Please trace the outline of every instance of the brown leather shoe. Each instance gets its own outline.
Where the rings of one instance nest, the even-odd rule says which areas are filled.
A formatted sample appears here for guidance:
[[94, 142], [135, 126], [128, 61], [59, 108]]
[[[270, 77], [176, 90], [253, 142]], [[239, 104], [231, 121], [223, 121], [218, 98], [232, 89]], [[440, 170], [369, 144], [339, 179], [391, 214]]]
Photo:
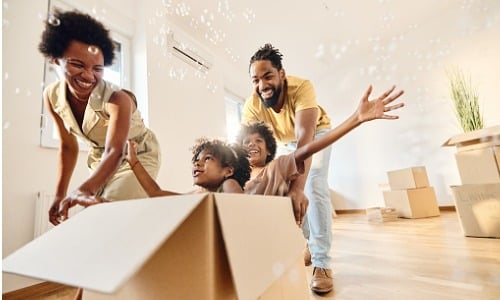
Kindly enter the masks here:
[[305, 266], [310, 266], [312, 263], [311, 258], [311, 254], [308, 247], [308, 246], [307, 242], [305, 248], [303, 252], [304, 256], [304, 262]]
[[333, 290], [333, 280], [332, 273], [331, 269], [320, 268], [318, 267], [314, 267], [313, 272], [313, 276], [310, 285], [311, 290], [317, 293], [325, 293], [329, 292]]

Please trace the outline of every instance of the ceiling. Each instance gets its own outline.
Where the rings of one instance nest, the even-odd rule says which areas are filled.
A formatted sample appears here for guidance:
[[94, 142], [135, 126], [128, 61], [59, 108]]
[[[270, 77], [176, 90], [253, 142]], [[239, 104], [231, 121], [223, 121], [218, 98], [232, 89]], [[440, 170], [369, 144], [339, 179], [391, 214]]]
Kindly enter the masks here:
[[[264, 43], [270, 42], [284, 54], [284, 65], [287, 70], [293, 70], [311, 78], [324, 76], [333, 67], [338, 68], [361, 56], [366, 59], [368, 54], [375, 61], [379, 61], [402, 42], [413, 43], [405, 39], [422, 27], [446, 16], [451, 17], [461, 13], [480, 13], [481, 17], [493, 15], [498, 22], [498, 2], [494, 0], [486, 1], [462, 0], [428, 0], [412, 1], [380, 0], [358, 0], [352, 1], [330, 0], [298, 1], [283, 0], [267, 1], [262, 0], [246, 1], [225, 0], [211, 1], [187, 0], [161, 0], [158, 6], [158, 14], [163, 15], [171, 22], [193, 37], [202, 42], [211, 52], [223, 57], [238, 69], [247, 70], [249, 57]], [[436, 28], [436, 33], [443, 30]], [[444, 23], [443, 27], [451, 25]], [[435, 39], [441, 38], [436, 34]]]

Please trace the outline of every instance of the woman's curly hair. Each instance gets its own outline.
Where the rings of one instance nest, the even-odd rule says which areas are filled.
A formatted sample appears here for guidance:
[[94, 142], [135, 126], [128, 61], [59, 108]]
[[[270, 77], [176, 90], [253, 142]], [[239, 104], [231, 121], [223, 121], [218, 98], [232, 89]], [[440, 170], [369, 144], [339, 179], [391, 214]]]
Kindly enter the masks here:
[[109, 30], [106, 29], [103, 24], [98, 21], [87, 14], [82, 13], [76, 10], [64, 12], [56, 9], [45, 22], [45, 28], [42, 34], [42, 38], [38, 48], [41, 53], [47, 58], [61, 58], [64, 52], [68, 47], [71, 41], [76, 40], [91, 45], [95, 45], [101, 49], [104, 59], [104, 65], [108, 66], [112, 64], [115, 57], [113, 42], [109, 35]]
[[216, 139], [201, 138], [197, 140], [195, 145], [191, 148], [193, 155], [192, 160], [193, 164], [197, 160], [200, 153], [205, 150], [221, 161], [221, 167], [233, 167], [233, 175], [229, 177], [235, 179], [243, 189], [246, 183], [250, 178], [251, 168], [249, 163], [247, 151], [240, 145], [234, 144], [229, 144], [223, 141]]
[[258, 49], [250, 59], [249, 66], [249, 72], [251, 67], [251, 66], [255, 61], [262, 60], [268, 60], [271, 62], [272, 66], [279, 70], [283, 69], [282, 68], [282, 59], [283, 55], [280, 53], [279, 49], [274, 48], [271, 43], [267, 43], [262, 47]]
[[254, 121], [256, 122], [251, 122], [241, 125], [239, 132], [236, 138], [237, 144], [243, 145], [243, 141], [248, 135], [258, 133], [265, 141], [267, 150], [269, 154], [266, 158], [266, 164], [273, 160], [275, 157], [277, 149], [277, 143], [273, 131], [270, 126], [265, 123], [261, 121]]

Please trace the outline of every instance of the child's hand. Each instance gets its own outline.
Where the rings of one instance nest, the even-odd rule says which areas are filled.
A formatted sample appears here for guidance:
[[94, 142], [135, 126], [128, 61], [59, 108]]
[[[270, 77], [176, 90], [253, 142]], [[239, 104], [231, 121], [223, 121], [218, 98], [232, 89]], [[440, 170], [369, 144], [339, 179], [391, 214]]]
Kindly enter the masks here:
[[131, 140], [128, 140], [127, 143], [127, 154], [125, 158], [127, 161], [131, 166], [135, 164], [138, 161], [137, 156], [137, 151], [138, 145], [135, 141]]

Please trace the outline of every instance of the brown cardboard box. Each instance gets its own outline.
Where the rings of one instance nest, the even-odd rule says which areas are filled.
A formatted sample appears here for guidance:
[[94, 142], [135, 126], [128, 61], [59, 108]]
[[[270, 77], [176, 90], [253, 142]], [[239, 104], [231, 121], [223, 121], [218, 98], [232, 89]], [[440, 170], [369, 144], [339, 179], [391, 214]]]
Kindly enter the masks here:
[[435, 192], [433, 187], [427, 187], [423, 188], [400, 190], [383, 191], [385, 205], [388, 207], [392, 207], [396, 209], [398, 213], [398, 217], [409, 218], [422, 218], [435, 216], [439, 216], [440, 214], [436, 199]]
[[485, 184], [451, 186], [458, 215], [464, 235], [474, 237], [491, 237], [500, 238], [500, 184]]
[[462, 184], [472, 184], [495, 183], [500, 183], [500, 146], [491, 146], [489, 147], [466, 151], [462, 151], [455, 154], [455, 156]]
[[77, 287], [84, 287], [84, 299], [275, 299], [308, 299], [309, 295], [302, 255], [304, 240], [294, 221], [290, 199], [285, 197], [253, 196], [238, 194], [214, 194], [210, 193], [153, 198], [106, 203], [89, 207], [26, 245], [3, 260], [3, 271]]
[[391, 190], [399, 190], [429, 187], [429, 183], [425, 167], [423, 166], [413, 167], [390, 171], [387, 172], [389, 183]]
[[457, 150], [455, 157], [462, 184], [500, 183], [500, 125], [483, 129], [454, 136], [446, 141], [442, 146], [456, 146]]
[[386, 222], [393, 221], [397, 220], [398, 216], [398, 212], [395, 208], [385, 207], [372, 207], [366, 209], [366, 213], [368, 221], [373, 222]]

